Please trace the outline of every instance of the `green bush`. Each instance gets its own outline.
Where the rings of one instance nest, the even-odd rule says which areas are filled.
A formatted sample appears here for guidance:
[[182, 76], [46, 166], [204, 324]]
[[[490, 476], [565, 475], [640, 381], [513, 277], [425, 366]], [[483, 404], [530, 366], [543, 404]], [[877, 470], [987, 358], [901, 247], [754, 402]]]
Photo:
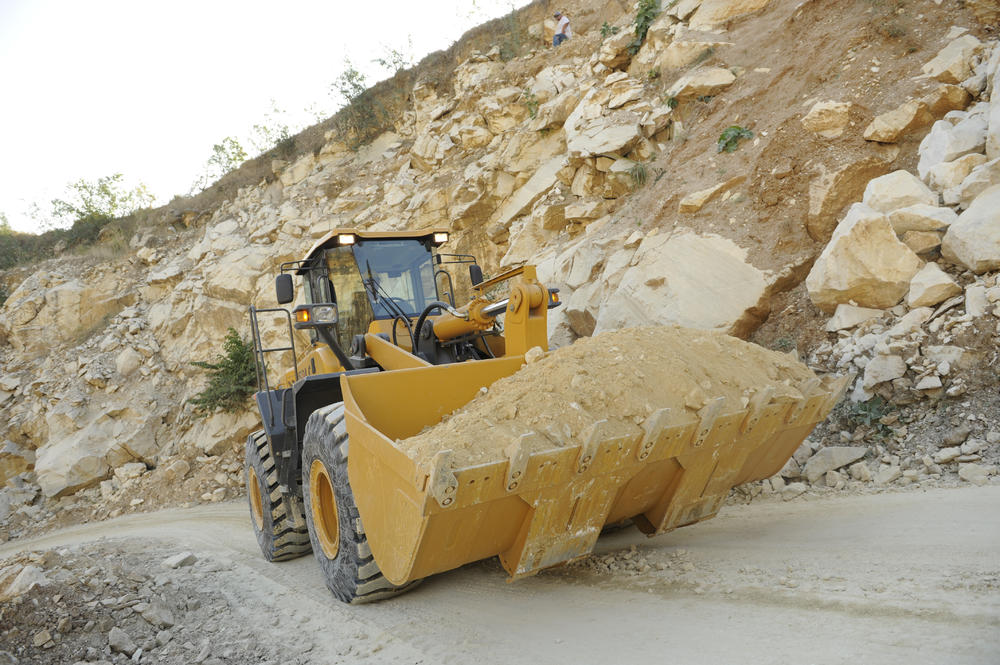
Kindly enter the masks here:
[[631, 55], [635, 55], [639, 51], [643, 44], [649, 28], [660, 12], [659, 0], [639, 0], [635, 23], [635, 31], [636, 39], [628, 46], [628, 51]]
[[642, 162], [636, 162], [629, 168], [628, 172], [635, 188], [641, 187], [647, 183], [649, 178], [647, 167]]
[[610, 36], [618, 33], [620, 29], [618, 26], [613, 26], [609, 24], [605, 20], [600, 29], [600, 33], [603, 40]]
[[753, 137], [753, 133], [748, 129], [738, 126], [730, 126], [722, 132], [717, 142], [718, 153], [725, 152], [729, 153], [733, 152], [738, 148], [738, 144], [741, 139], [748, 139]]
[[530, 89], [525, 88], [522, 94], [523, 96], [523, 102], [529, 113], [530, 118], [536, 118], [540, 104], [540, 102], [535, 94]]
[[193, 361], [192, 365], [206, 370], [209, 376], [209, 382], [206, 388], [188, 401], [195, 406], [196, 413], [202, 416], [207, 416], [217, 411], [232, 413], [240, 411], [245, 405], [247, 398], [256, 391], [256, 373], [252, 345], [241, 337], [233, 328], [229, 328], [223, 343], [224, 354], [218, 355], [217, 362]]

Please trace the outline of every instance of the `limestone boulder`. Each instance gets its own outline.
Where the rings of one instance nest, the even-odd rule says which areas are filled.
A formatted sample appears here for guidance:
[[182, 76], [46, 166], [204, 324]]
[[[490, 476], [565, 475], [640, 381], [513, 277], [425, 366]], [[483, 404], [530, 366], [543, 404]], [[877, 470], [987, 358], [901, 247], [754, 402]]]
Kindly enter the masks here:
[[911, 231], [939, 231], [945, 229], [957, 219], [957, 214], [951, 208], [923, 203], [918, 203], [892, 210], [888, 215], [889, 222], [896, 233], [901, 234]]
[[815, 483], [825, 476], [829, 471], [833, 471], [853, 463], [865, 456], [869, 450], [865, 447], [829, 446], [818, 450], [806, 463], [802, 470], [802, 475], [808, 479], [810, 483]]
[[983, 48], [983, 44], [976, 37], [967, 34], [951, 41], [930, 61], [922, 67], [922, 74], [948, 84], [960, 84], [972, 74], [972, 57]]
[[598, 315], [594, 333], [629, 326], [656, 324], [676, 324], [695, 328], [724, 330], [736, 335], [747, 334], [758, 325], [767, 312], [767, 279], [765, 274], [746, 261], [746, 251], [727, 239], [715, 236], [703, 236], [688, 231], [674, 234], [658, 234], [645, 237], [617, 287], [605, 298]]
[[987, 124], [983, 117], [976, 115], [967, 117], [954, 125], [947, 120], [940, 120], [934, 123], [930, 132], [922, 141], [918, 150], [918, 173], [921, 179], [926, 180], [931, 169], [939, 164], [952, 161], [971, 153], [983, 153], [985, 148]]
[[893, 110], [875, 117], [864, 131], [864, 139], [871, 141], [889, 143], [894, 143], [913, 131], [930, 124], [935, 120], [927, 103], [920, 101], [911, 101], [903, 104]]
[[934, 118], [940, 118], [950, 111], [961, 110], [965, 109], [971, 100], [971, 96], [963, 87], [956, 85], [942, 84], [937, 86], [930, 92], [922, 97], [922, 101], [926, 103]]
[[530, 79], [526, 87], [542, 105], [566, 91], [577, 87], [577, 77], [575, 69], [568, 65], [553, 65], [543, 69]]
[[1000, 224], [996, 213], [1000, 208], [1000, 185], [994, 185], [979, 195], [949, 228], [943, 239], [941, 250], [942, 257], [948, 261], [965, 267], [979, 274], [987, 271], [1000, 269]]
[[986, 155], [991, 160], [1000, 158], [1000, 93], [1000, 85], [994, 80], [992, 97], [989, 108], [986, 115], [987, 125]]
[[863, 204], [854, 204], [836, 228], [829, 242], [813, 266], [806, 280], [806, 286], [813, 303], [823, 311], [833, 312], [838, 304], [853, 302], [859, 306], [882, 309], [894, 306], [907, 294], [910, 281], [924, 264], [916, 254], [898, 239], [887, 218], [882, 214]]
[[703, 0], [698, 8], [690, 18], [689, 24], [692, 29], [706, 29], [718, 27], [732, 20], [762, 9], [768, 5], [771, 0]]
[[227, 413], [217, 412], [208, 417], [197, 420], [194, 426], [183, 437], [181, 443], [193, 446], [207, 455], [219, 455], [231, 448], [242, 448], [249, 434], [260, 427], [259, 415], [254, 411], [245, 411], [241, 413]]
[[825, 326], [825, 331], [832, 332], [853, 328], [869, 320], [879, 318], [884, 314], [884, 310], [861, 307], [849, 304], [842, 303], [837, 305], [834, 314]]
[[962, 293], [962, 288], [934, 262], [928, 262], [911, 280], [909, 292], [907, 296], [907, 305], [912, 308], [934, 306], [953, 296]]
[[832, 168], [820, 165], [816, 176], [809, 183], [809, 205], [806, 225], [808, 233], [814, 240], [825, 241], [829, 239], [845, 207], [861, 198], [868, 183], [873, 179], [886, 173], [889, 167], [889, 161], [879, 157], [867, 157]]
[[736, 77], [730, 70], [717, 67], [701, 67], [682, 77], [669, 87], [665, 95], [680, 100], [688, 100], [706, 96], [713, 96], [732, 85]]
[[980, 164], [973, 168], [960, 184], [952, 188], [944, 190], [942, 198], [946, 204], [955, 205], [962, 209], [967, 208], [980, 194], [993, 185], [1000, 184], [1000, 158]]
[[901, 208], [917, 205], [937, 206], [938, 196], [914, 175], [904, 170], [898, 170], [871, 180], [866, 187], [863, 195], [862, 202], [873, 210], [883, 213], [890, 213]]
[[5, 486], [10, 478], [34, 468], [35, 456], [34, 451], [18, 445], [9, 440], [5, 440], [0, 443], [0, 487]]
[[557, 155], [544, 164], [529, 178], [527, 182], [514, 192], [500, 209], [497, 214], [496, 224], [505, 227], [514, 219], [526, 213], [535, 202], [547, 191], [555, 185], [558, 173], [565, 163], [565, 158]]
[[609, 153], [625, 153], [642, 138], [642, 127], [636, 119], [629, 119], [622, 123], [618, 123], [610, 119], [600, 118], [588, 122], [572, 131], [567, 130], [567, 149], [571, 157], [584, 157]]
[[929, 186], [940, 192], [955, 188], [961, 185], [962, 181], [977, 167], [987, 162], [988, 158], [984, 154], [972, 153], [952, 161], [942, 162], [928, 169], [926, 180]]
[[849, 122], [849, 114], [851, 106], [850, 102], [822, 101], [814, 104], [810, 111], [800, 120], [803, 128], [824, 138], [835, 138], [842, 135]]
[[581, 98], [581, 93], [579, 89], [574, 87], [563, 91], [539, 107], [535, 117], [529, 123], [529, 129], [536, 131], [561, 127], [579, 103]]
[[740, 184], [745, 180], [745, 176], [737, 176], [724, 182], [709, 188], [691, 193], [683, 197], [679, 204], [679, 212], [686, 213], [694, 213], [699, 211], [710, 201], [735, 187]]
[[900, 236], [901, 241], [915, 253], [922, 256], [931, 253], [940, 248], [943, 237], [943, 233], [930, 231], [907, 231]]
[[410, 151], [411, 164], [420, 171], [429, 172], [440, 162], [445, 158], [449, 151], [457, 146], [448, 134], [439, 134], [431, 129], [416, 136]]
[[863, 375], [861, 384], [864, 389], [868, 390], [881, 383], [903, 377], [906, 373], [907, 366], [903, 358], [897, 355], [885, 354], [879, 354], [872, 358], [865, 367], [865, 371]]
[[629, 45], [635, 40], [635, 35], [632, 30], [624, 29], [604, 39], [599, 48], [598, 53], [598, 61], [605, 66], [612, 69], [620, 69], [627, 66], [632, 57], [629, 51]]
[[260, 246], [250, 246], [228, 253], [220, 258], [208, 272], [204, 287], [207, 296], [236, 303], [249, 303], [256, 290], [256, 284], [262, 275], [268, 272], [275, 259], [271, 248]]

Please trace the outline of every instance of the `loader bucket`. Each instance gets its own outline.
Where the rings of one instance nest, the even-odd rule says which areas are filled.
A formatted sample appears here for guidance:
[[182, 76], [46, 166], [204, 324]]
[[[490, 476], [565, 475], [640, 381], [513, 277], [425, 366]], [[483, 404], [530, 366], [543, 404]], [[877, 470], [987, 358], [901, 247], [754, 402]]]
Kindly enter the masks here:
[[448, 451], [439, 451], [429, 468], [422, 468], [393, 442], [413, 436], [473, 399], [481, 388], [517, 371], [524, 362], [521, 355], [497, 359], [341, 377], [350, 447], [347, 470], [370, 547], [386, 579], [398, 585], [495, 555], [514, 579], [591, 553], [603, 526], [631, 518], [643, 532], [653, 535], [715, 516], [733, 486], [775, 475], [819, 421], [823, 420], [842, 395], [849, 378], [815, 380], [807, 386], [802, 399], [772, 400], [770, 390], [759, 391], [745, 408], [729, 409], [722, 397], [700, 411], [697, 418], [663, 409], [646, 419], [639, 434], [625, 433], [602, 420], [575, 445], [528, 453], [515, 446], [502, 461], [451, 469]]

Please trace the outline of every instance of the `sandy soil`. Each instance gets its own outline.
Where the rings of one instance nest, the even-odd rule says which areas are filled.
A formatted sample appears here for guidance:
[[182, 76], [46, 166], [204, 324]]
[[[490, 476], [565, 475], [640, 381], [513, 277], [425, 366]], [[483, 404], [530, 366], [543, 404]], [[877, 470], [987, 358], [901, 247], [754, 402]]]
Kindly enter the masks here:
[[[419, 463], [428, 463], [439, 450], [451, 449], [455, 467], [506, 459], [505, 449], [524, 434], [537, 433], [541, 436], [533, 447], [538, 449], [577, 445], [594, 422], [607, 418], [621, 433], [641, 434], [639, 425], [658, 409], [669, 408], [676, 421], [695, 420], [695, 413], [716, 397], [726, 397], [726, 414], [744, 408], [757, 391], [773, 387], [775, 400], [802, 398], [800, 387], [815, 375], [790, 355], [772, 351], [716, 331], [695, 330], [674, 326], [652, 326], [616, 330], [577, 340], [534, 361], [512, 375], [499, 380], [439, 424], [396, 444]], [[492, 435], [482, 436], [485, 427]]]
[[741, 663], [997, 663], [1000, 651], [1000, 521], [986, 518], [1000, 501], [1000, 485], [734, 506], [713, 520], [649, 540], [630, 528], [602, 538], [594, 556], [510, 585], [495, 561], [482, 562], [426, 580], [417, 590], [389, 602], [359, 607], [342, 606], [327, 592], [312, 557], [271, 565], [260, 558], [243, 503], [215, 504], [74, 527], [34, 539], [0, 545], [0, 559], [30, 550], [64, 547], [103, 538], [126, 539], [103, 546], [134, 549], [143, 544], [159, 558], [187, 548], [209, 565], [187, 568], [201, 590], [215, 591], [243, 610], [218, 617], [219, 631], [246, 631], [247, 623], [274, 648], [273, 635], [296, 635], [283, 646], [291, 662], [466, 663], [471, 654], [481, 663], [599, 663], [624, 662]]

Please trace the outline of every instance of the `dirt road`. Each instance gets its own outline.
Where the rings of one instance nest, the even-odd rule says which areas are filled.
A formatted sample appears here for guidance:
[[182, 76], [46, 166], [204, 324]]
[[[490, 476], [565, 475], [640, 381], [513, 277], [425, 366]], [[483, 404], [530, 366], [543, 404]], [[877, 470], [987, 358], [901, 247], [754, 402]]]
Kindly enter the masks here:
[[1000, 485], [727, 507], [719, 518], [650, 540], [631, 529], [601, 538], [597, 554], [589, 559], [509, 585], [495, 562], [481, 562], [428, 580], [414, 592], [386, 603], [359, 607], [340, 606], [327, 592], [311, 556], [276, 566], [260, 559], [242, 502], [138, 515], [98, 524], [84, 525], [34, 539], [0, 545], [0, 558], [29, 549], [51, 548], [105, 537], [147, 540], [165, 556], [186, 548], [215, 563], [209, 580], [262, 626], [273, 627], [302, 662], [455, 663], [647, 663], [1000, 663]]

